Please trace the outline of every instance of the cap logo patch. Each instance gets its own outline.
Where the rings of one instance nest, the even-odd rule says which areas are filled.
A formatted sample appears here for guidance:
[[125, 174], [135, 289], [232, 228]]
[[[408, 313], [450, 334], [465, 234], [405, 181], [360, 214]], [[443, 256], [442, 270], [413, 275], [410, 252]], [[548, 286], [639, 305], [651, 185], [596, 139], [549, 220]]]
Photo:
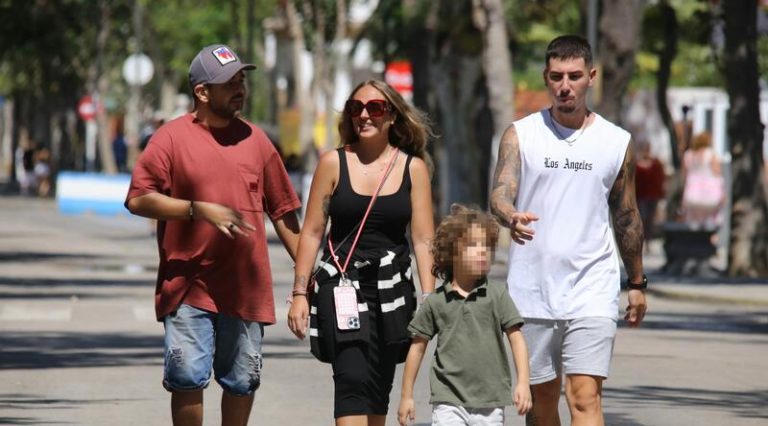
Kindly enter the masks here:
[[236, 56], [226, 47], [220, 47], [212, 51], [214, 56], [219, 62], [222, 66], [228, 63], [233, 62], [237, 60]]

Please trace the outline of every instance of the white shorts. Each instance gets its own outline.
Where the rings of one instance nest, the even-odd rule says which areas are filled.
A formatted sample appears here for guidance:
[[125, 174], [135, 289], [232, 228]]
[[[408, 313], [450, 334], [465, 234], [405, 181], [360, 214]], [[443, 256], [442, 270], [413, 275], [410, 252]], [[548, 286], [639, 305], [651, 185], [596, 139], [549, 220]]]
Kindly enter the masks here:
[[432, 426], [465, 426], [469, 425], [478, 426], [503, 426], [505, 418], [504, 408], [469, 408], [448, 404], [434, 404], [432, 414]]
[[532, 385], [549, 382], [562, 375], [587, 375], [608, 378], [616, 333], [617, 323], [614, 319], [602, 317], [588, 317], [569, 320], [555, 320], [526, 318], [522, 331], [528, 347], [530, 360], [530, 381]]

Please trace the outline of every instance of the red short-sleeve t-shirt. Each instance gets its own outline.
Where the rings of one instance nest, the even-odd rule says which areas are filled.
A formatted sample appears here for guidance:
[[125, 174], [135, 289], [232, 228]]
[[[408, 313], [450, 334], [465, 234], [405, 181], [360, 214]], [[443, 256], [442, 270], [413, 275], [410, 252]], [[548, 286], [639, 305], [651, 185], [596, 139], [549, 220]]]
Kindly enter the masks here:
[[126, 201], [150, 193], [161, 193], [174, 198], [222, 204], [241, 212], [245, 220], [257, 228], [246, 237], [240, 236], [230, 239], [206, 220], [187, 221], [177, 220], [159, 221], [157, 234], [160, 260], [155, 298], [158, 321], [177, 308], [182, 302], [208, 311], [222, 313], [251, 321], [274, 323], [275, 318], [271, 276], [263, 214], [275, 219], [298, 208], [300, 204], [279, 155], [261, 129], [237, 118], [225, 129], [215, 129], [204, 126], [190, 113], [168, 123], [156, 131], [147, 147], [136, 163]]

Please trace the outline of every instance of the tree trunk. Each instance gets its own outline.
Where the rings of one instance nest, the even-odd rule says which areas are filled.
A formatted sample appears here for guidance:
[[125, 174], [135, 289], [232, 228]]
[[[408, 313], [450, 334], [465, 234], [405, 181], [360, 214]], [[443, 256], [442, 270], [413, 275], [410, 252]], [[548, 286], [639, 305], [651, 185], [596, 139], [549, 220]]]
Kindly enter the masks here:
[[461, 57], [448, 54], [433, 64], [431, 68], [434, 95], [436, 99], [441, 131], [441, 137], [436, 150], [441, 198], [440, 210], [446, 212], [453, 201], [481, 205], [484, 201], [480, 196], [486, 183], [487, 171], [482, 165], [479, 141], [474, 133], [474, 123], [480, 100], [477, 95], [476, 88], [482, 77], [482, 70], [476, 57]]
[[336, 0], [336, 29], [333, 42], [331, 48], [331, 60], [329, 64], [327, 79], [323, 86], [325, 102], [326, 149], [330, 149], [337, 145], [337, 132], [336, 128], [337, 118], [334, 108], [334, 98], [336, 90], [336, 79], [341, 67], [349, 67], [349, 59], [342, 56], [349, 54], [340, 49], [341, 42], [348, 37], [348, 17], [346, 0]]
[[489, 99], [489, 105], [493, 122], [493, 134], [490, 152], [484, 153], [484, 161], [480, 164], [489, 164], [487, 184], [491, 184], [493, 172], [496, 165], [499, 143], [505, 129], [513, 121], [514, 111], [512, 69], [512, 60], [508, 45], [508, 38], [503, 6], [501, 0], [473, 0], [473, 19], [475, 26], [483, 35], [482, 65]]
[[481, 132], [490, 130], [490, 124], [482, 126], [478, 125], [487, 109], [488, 98], [481, 61], [483, 46], [482, 34], [477, 30], [471, 20], [472, 6], [465, 2], [441, 1], [438, 13], [438, 35], [434, 38], [436, 45], [431, 46], [430, 82], [435, 101], [435, 114], [440, 130], [440, 137], [436, 144], [436, 158], [440, 197], [439, 211], [446, 212], [453, 201], [484, 206], [487, 201], [483, 194], [487, 192], [488, 159], [483, 160], [483, 152], [489, 152], [492, 141], [492, 131], [485, 135]]
[[[678, 31], [678, 24], [675, 9], [669, 5], [668, 1], [664, 0], [659, 3], [658, 8], [662, 29], [661, 49], [657, 52], [659, 59], [659, 66], [657, 74], [656, 97], [658, 110], [669, 137], [673, 169], [678, 172], [681, 168], [679, 144], [674, 123], [672, 119], [667, 100], [667, 93], [671, 72], [671, 67], [677, 53]], [[668, 183], [667, 194], [666, 215], [669, 220], [674, 220], [681, 203], [683, 187], [683, 181], [681, 173], [674, 173]]]
[[[94, 99], [99, 105], [103, 105], [102, 96], [109, 93], [109, 83], [107, 74], [104, 71], [104, 56], [106, 52], [106, 47], [111, 27], [111, 9], [108, 1], [103, 0], [99, 2], [100, 16], [99, 31], [97, 37], [97, 59], [95, 63], [95, 72], [91, 74], [93, 79], [88, 85], [95, 93]], [[117, 167], [112, 148], [112, 142], [107, 118], [102, 108], [98, 107], [101, 113], [97, 113], [98, 137], [98, 156], [101, 161], [102, 170], [108, 174], [113, 174], [117, 173]]]
[[647, 0], [603, 0], [603, 11], [600, 20], [601, 41], [600, 42], [599, 57], [602, 67], [600, 94], [600, 102], [596, 109], [607, 119], [619, 124], [622, 120], [623, 102], [626, 90], [635, 68], [635, 55], [639, 47], [641, 35], [642, 12]]
[[413, 1], [404, 0], [403, 14], [408, 22], [409, 39], [412, 41], [406, 47], [409, 60], [411, 64], [413, 80], [413, 102], [415, 106], [424, 111], [432, 110], [429, 99], [430, 87], [430, 65], [431, 49], [435, 42], [435, 36], [437, 29], [437, 13], [439, 9], [439, 2], [432, 2], [425, 22], [419, 22], [415, 15], [415, 5]]
[[657, 80], [656, 93], [657, 103], [660, 115], [670, 137], [670, 144], [673, 166], [675, 170], [680, 170], [680, 158], [678, 148], [677, 134], [674, 125], [669, 109], [667, 98], [667, 93], [671, 72], [671, 67], [677, 53], [678, 26], [675, 9], [669, 5], [668, 1], [661, 1], [659, 5], [660, 12], [663, 28], [663, 42], [662, 47], [658, 54], [659, 60], [659, 68], [657, 74]]
[[729, 96], [730, 108], [728, 112], [728, 131], [732, 161], [732, 203], [730, 251], [728, 263], [728, 273], [732, 276], [768, 276], [768, 209], [763, 185], [763, 155], [762, 150], [763, 128], [759, 116], [759, 96], [760, 92], [757, 56], [757, 0], [722, 1], [725, 20], [725, 45], [724, 54], [727, 92]]
[[304, 152], [312, 143], [312, 137], [315, 111], [314, 106], [314, 100], [304, 80], [303, 56], [306, 51], [306, 47], [304, 35], [300, 20], [294, 4], [291, 0], [283, 1], [286, 20], [292, 44], [294, 92], [294, 106], [298, 109], [300, 117], [299, 132], [299, 142], [300, 152]]
[[[244, 44], [243, 48], [244, 52], [244, 58], [247, 63], [255, 63], [254, 47], [255, 41], [255, 33], [254, 28], [257, 24], [255, 16], [255, 0], [245, 0], [245, 25]], [[243, 113], [246, 117], [251, 117], [254, 107], [255, 98], [252, 94], [248, 99], [244, 106]], [[246, 78], [250, 88], [255, 87], [255, 77], [254, 73], [246, 73]]]

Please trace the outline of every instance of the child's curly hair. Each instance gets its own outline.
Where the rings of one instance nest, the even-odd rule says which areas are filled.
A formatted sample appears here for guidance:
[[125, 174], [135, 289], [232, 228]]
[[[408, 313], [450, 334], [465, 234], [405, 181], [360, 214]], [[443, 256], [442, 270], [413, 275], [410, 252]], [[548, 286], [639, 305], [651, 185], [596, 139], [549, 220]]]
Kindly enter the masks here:
[[472, 225], [477, 225], [483, 228], [486, 234], [486, 243], [493, 255], [498, 240], [500, 227], [495, 217], [478, 209], [469, 207], [459, 204], [452, 204], [451, 209], [451, 214], [443, 219], [437, 229], [432, 245], [431, 250], [434, 257], [434, 262], [431, 273], [436, 277], [448, 281], [453, 280], [453, 271], [454, 259], [457, 254], [458, 244], [465, 236]]

